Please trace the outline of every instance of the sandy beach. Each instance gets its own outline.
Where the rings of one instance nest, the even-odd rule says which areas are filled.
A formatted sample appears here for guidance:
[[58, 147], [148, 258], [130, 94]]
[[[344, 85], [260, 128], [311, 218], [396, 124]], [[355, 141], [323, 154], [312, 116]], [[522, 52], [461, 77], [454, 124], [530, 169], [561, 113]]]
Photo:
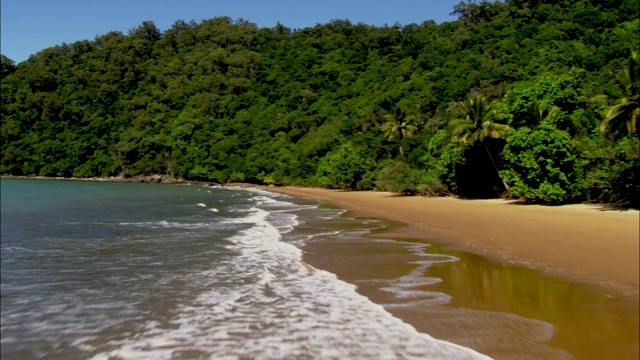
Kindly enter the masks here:
[[[639, 232], [640, 213], [636, 210], [623, 210], [593, 205], [544, 206], [526, 205], [504, 200], [464, 200], [451, 197], [441, 198], [408, 197], [382, 192], [357, 192], [309, 188], [264, 186], [263, 189], [327, 203], [349, 211], [333, 221], [321, 217], [300, 223], [298, 228], [327, 228], [326, 236], [310, 237], [302, 247], [304, 263], [316, 269], [325, 270], [356, 287], [356, 291], [420, 332], [473, 349], [496, 359], [573, 359], [578, 360], [637, 359], [640, 351], [638, 322]], [[229, 184], [235, 186], [256, 187], [248, 184]]]
[[[364, 237], [333, 241], [322, 239], [308, 243], [303, 249], [305, 261], [314, 267], [332, 272], [343, 280], [356, 285], [359, 292], [421, 332], [471, 348], [497, 359], [638, 359], [639, 212], [584, 204], [553, 207], [523, 204], [505, 200], [465, 200], [451, 197], [433, 198], [400, 196], [383, 192], [360, 192], [290, 187], [267, 187], [266, 189], [300, 197], [319, 200], [350, 211], [346, 216], [383, 219], [388, 228]], [[416, 275], [436, 280], [434, 284], [415, 288], [438, 297], [443, 295], [451, 299], [422, 305], [387, 305], [398, 299], [388, 294], [389, 284], [397, 284]], [[454, 256], [461, 261], [424, 268], [416, 267], [420, 260], [412, 244], [427, 244], [426, 252], [439, 256]]]
[[638, 298], [639, 264], [639, 212], [635, 210], [623, 210], [583, 204], [551, 207], [535, 205], [523, 205], [517, 202], [498, 199], [492, 200], [467, 200], [450, 197], [429, 198], [400, 196], [384, 192], [360, 192], [290, 187], [269, 187], [270, 190], [297, 196], [321, 200], [351, 211], [358, 215], [384, 218], [408, 224], [387, 235], [392, 236], [435, 240], [446, 244], [454, 250], [460, 250], [482, 255], [503, 263], [521, 265], [569, 280], [597, 286], [616, 294]]

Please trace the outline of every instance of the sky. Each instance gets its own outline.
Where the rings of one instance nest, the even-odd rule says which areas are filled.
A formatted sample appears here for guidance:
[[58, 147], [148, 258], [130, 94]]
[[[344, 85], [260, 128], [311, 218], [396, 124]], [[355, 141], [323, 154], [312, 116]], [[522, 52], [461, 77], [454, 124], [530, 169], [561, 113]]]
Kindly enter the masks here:
[[91, 40], [110, 31], [120, 31], [125, 34], [131, 29], [141, 25], [143, 21], [153, 21], [160, 30], [167, 30], [178, 20], [201, 22], [205, 19], [227, 16], [235, 20], [240, 18], [254, 23], [259, 27], [273, 28], [278, 22], [294, 30], [327, 23], [334, 19], [347, 19], [355, 24], [360, 22], [370, 25], [379, 26], [399, 24], [406, 25], [413, 23], [420, 24], [427, 20], [433, 20], [438, 23], [456, 20], [450, 14], [459, 0], [0, 0], [0, 53], [17, 63], [27, 60], [30, 55], [49, 47], [82, 40]]

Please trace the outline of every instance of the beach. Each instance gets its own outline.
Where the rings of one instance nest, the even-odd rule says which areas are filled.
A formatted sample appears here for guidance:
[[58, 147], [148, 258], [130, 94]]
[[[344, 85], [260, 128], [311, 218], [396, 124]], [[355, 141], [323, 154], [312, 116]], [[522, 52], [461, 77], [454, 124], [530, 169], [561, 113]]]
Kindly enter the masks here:
[[[244, 330], [247, 317], [259, 325], [252, 330], [251, 338], [267, 336], [253, 333], [274, 330], [268, 313], [282, 308], [278, 321], [294, 320], [295, 332], [283, 325], [283, 335], [301, 336], [301, 323], [316, 324], [307, 328], [342, 342], [357, 337], [340, 351], [375, 351], [373, 345], [392, 344], [412, 353], [450, 348], [443, 340], [469, 348], [496, 359], [638, 359], [638, 211], [583, 205], [552, 207], [521, 205], [514, 201], [410, 197], [381, 192], [359, 192], [289, 187], [257, 187], [268, 191], [254, 193], [256, 186], [244, 184], [233, 186], [168, 186], [161, 191], [157, 184], [112, 184], [26, 181], [3, 181], [3, 186], [24, 185], [30, 201], [12, 201], [16, 204], [31, 203], [34, 213], [51, 220], [50, 205], [37, 203], [65, 189], [73, 190], [55, 201], [63, 226], [84, 231], [96, 226], [100, 236], [83, 235], [76, 239], [93, 239], [94, 246], [104, 246], [117, 261], [87, 246], [69, 247], [75, 237], [52, 243], [48, 235], [40, 237], [45, 247], [63, 243], [67, 250], [55, 253], [65, 259], [53, 261], [63, 269], [47, 273], [68, 281], [73, 274], [82, 274], [82, 264], [90, 264], [92, 274], [101, 260], [111, 273], [114, 262], [139, 261], [135, 253], [148, 254], [146, 240], [178, 241], [186, 260], [169, 251], [171, 261], [157, 261], [145, 255], [153, 267], [136, 266], [137, 272], [124, 271], [122, 277], [134, 284], [139, 270], [152, 270], [161, 263], [204, 267], [205, 278], [218, 267], [236, 264], [240, 267], [220, 270], [210, 280], [220, 283], [209, 286], [197, 277], [188, 293], [212, 291], [201, 299], [215, 300], [222, 290], [221, 284], [243, 284], [248, 278], [238, 282], [236, 277], [249, 265], [258, 269], [249, 274], [263, 274], [266, 265], [274, 267], [268, 274], [282, 274], [283, 305], [273, 308], [271, 299], [277, 292], [279, 275], [265, 278], [269, 286], [249, 286], [257, 291], [254, 305], [241, 307], [249, 312], [239, 317], [241, 323], [222, 321], [202, 314], [236, 315], [236, 311], [223, 311], [207, 302], [195, 312], [198, 319], [215, 321], [197, 328], [206, 331], [193, 337], [194, 341], [208, 337], [212, 328], [240, 326]], [[234, 245], [231, 255], [240, 257], [237, 262], [215, 260], [220, 254], [188, 246], [217, 246], [217, 241], [186, 241], [192, 235], [219, 238], [223, 233], [214, 227], [218, 222], [225, 227], [238, 221], [237, 201], [256, 201], [261, 208], [249, 207], [247, 222], [255, 224], [250, 231], [243, 227], [230, 241], [248, 241], [253, 252], [239, 252]], [[173, 301], [189, 297], [166, 295], [167, 290], [180, 292], [189, 281], [151, 286], [145, 279], [138, 290], [164, 289], [165, 294], [156, 300], [161, 308], [181, 310]], [[16, 246], [3, 237], [3, 261], [13, 264], [9, 255], [32, 261], [50, 261], [50, 257], [33, 257], [24, 245]], [[128, 190], [149, 201], [179, 201], [182, 206], [152, 206], [162, 213], [151, 219], [134, 219], [149, 216], [148, 205], [134, 199], [133, 205], [123, 206]], [[102, 321], [92, 321], [93, 311], [88, 316], [63, 318], [80, 334], [92, 333], [86, 326], [102, 326]], [[226, 343], [206, 341], [198, 346], [204, 351], [221, 354], [250, 351], [245, 346], [219, 347]], [[104, 236], [105, 224], [116, 224], [118, 235], [128, 227], [145, 242], [135, 241], [136, 237]], [[70, 249], [98, 254], [100, 260], [69, 266], [70, 260], [85, 259], [85, 254], [66, 257]], [[23, 300], [33, 292], [20, 293], [26, 278], [15, 279], [15, 294], [5, 298], [27, 304], [34, 302]], [[133, 351], [145, 333], [119, 340], [119, 352]], [[193, 330], [186, 321], [176, 333], [170, 326], [156, 334], [166, 340]], [[74, 294], [55, 293], [75, 299], [96, 295], [102, 302], [105, 284], [99, 281], [100, 292], [84, 294], [85, 284]], [[55, 304], [36, 312], [26, 308], [22, 315], [40, 314], [47, 321], [59, 313]], [[391, 339], [389, 333], [401, 329], [418, 342]], [[337, 347], [331, 340], [316, 342], [310, 353]], [[176, 209], [197, 213], [196, 217], [173, 219]], [[113, 283], [113, 292], [129, 297], [132, 288], [130, 282], [123, 293], [118, 291], [121, 280]], [[119, 211], [105, 211], [103, 198], [112, 200]], [[323, 326], [317, 326], [317, 316], [329, 305], [331, 317], [320, 316]], [[82, 204], [89, 206], [72, 216], [64, 213]], [[266, 344], [249, 349], [256, 354], [265, 354]], [[121, 220], [95, 221], [99, 216], [118, 216]], [[292, 281], [300, 270], [303, 291]], [[307, 347], [310, 341], [293, 341], [291, 345]], [[157, 257], [163, 257], [162, 247], [153, 245]], [[43, 218], [18, 215], [40, 224]], [[109, 336], [120, 336], [121, 330], [105, 333], [110, 344]], [[372, 345], [364, 345], [360, 336], [374, 340]], [[10, 294], [10, 286], [3, 281], [3, 294]], [[254, 240], [267, 241], [264, 247], [255, 247]], [[68, 221], [79, 216], [88, 217], [87, 221]], [[30, 325], [30, 321], [17, 321], [14, 326]], [[311, 306], [314, 310], [306, 314], [298, 310]], [[21, 221], [4, 221], [3, 228]], [[166, 317], [164, 310], [149, 315]], [[136, 245], [146, 249], [139, 252], [131, 251]], [[96, 299], [79, 303], [93, 306]], [[60, 302], [47, 296], [37, 299]], [[175, 351], [194, 345], [182, 344]], [[17, 309], [3, 300], [7, 309]], [[142, 351], [164, 351], [145, 347]], [[101, 208], [90, 206], [100, 200]], [[25, 342], [38, 337], [21, 337]], [[115, 311], [121, 316], [119, 301]], [[127, 244], [118, 247], [118, 239]], [[272, 343], [282, 344], [280, 337]], [[33, 235], [22, 240], [33, 241]], [[218, 281], [228, 275], [229, 281]], [[251, 297], [238, 297], [244, 302]], [[385, 326], [372, 326], [387, 321]], [[280, 196], [276, 192], [297, 197]]]
[[596, 286], [616, 294], [638, 298], [639, 265], [639, 214], [637, 210], [609, 208], [603, 206], [582, 204], [557, 206], [523, 205], [519, 202], [499, 199], [485, 200], [469, 200], [450, 197], [436, 197], [400, 196], [392, 193], [369, 191], [363, 192], [291, 187], [268, 187], [272, 191], [321, 200], [351, 211], [358, 215], [384, 218], [407, 224], [384, 236], [435, 240], [446, 244], [452, 249], [465, 251], [485, 256], [499, 262], [526, 266], [560, 278]]
[[[360, 235], [380, 228], [380, 222], [348, 218], [343, 210], [314, 200], [293, 197], [251, 187], [213, 186], [199, 183], [194, 186], [17, 179], [2, 179], [2, 191], [2, 359], [46, 358], [51, 359], [192, 359], [196, 358], [285, 359], [395, 359], [487, 359], [472, 349], [431, 337], [428, 332], [421, 332], [356, 290], [353, 284], [340, 280], [335, 274], [306, 264], [301, 248], [312, 240], [333, 241], [371, 240]], [[402, 250], [393, 245], [391, 251]]]
[[[379, 219], [385, 228], [362, 237], [338, 241], [322, 239], [311, 241], [303, 247], [304, 261], [317, 268], [332, 272], [343, 280], [356, 285], [359, 292], [418, 330], [440, 339], [466, 346], [497, 359], [638, 359], [638, 242], [639, 214], [637, 210], [624, 210], [584, 204], [557, 206], [522, 205], [518, 202], [499, 199], [487, 200], [468, 200], [449, 197], [432, 198], [403, 196], [384, 192], [361, 192], [291, 187], [266, 187], [271, 191], [318, 200], [349, 211], [344, 216]], [[406, 305], [393, 304], [394, 286], [403, 290], [413, 289], [432, 294], [432, 299], [421, 304], [408, 297]], [[452, 256], [459, 261], [419, 265], [427, 255], [428, 260]]]

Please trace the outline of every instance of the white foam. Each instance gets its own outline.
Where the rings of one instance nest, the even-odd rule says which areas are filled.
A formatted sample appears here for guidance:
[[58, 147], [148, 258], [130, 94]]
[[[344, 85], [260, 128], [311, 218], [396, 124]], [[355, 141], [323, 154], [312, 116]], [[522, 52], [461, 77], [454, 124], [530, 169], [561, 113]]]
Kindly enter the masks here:
[[216, 213], [220, 211], [216, 208], [209, 208], [208, 211], [216, 212]]
[[[222, 359], [253, 358], [257, 359], [288, 358], [413, 359], [436, 358], [459, 359], [487, 359], [471, 349], [432, 338], [389, 314], [382, 306], [373, 303], [355, 291], [355, 286], [341, 281], [333, 274], [313, 268], [302, 262], [300, 249], [282, 241], [279, 229], [268, 221], [272, 213], [255, 206], [242, 218], [228, 221], [252, 225], [229, 239], [229, 247], [239, 254], [236, 258], [198, 276], [205, 290], [209, 284], [218, 284], [199, 294], [193, 301], [179, 305], [174, 318], [170, 319], [170, 326], [152, 321], [147, 322], [144, 331], [122, 341], [114, 342], [115, 350], [97, 354], [94, 359], [117, 357], [128, 359], [169, 359], [179, 357], [182, 352], [194, 352], [200, 358]], [[295, 217], [285, 217], [282, 221], [295, 221]], [[223, 286], [226, 281], [233, 282], [233, 286]]]
[[11, 252], [11, 253], [20, 252], [38, 252], [35, 250], [29, 249], [24, 247], [16, 246], [9, 246], [7, 247], [2, 247], [2, 251]]
[[[151, 229], [168, 228], [172, 228], [192, 230], [199, 229], [210, 229], [215, 230], [220, 228], [220, 223], [212, 222], [185, 223], [181, 222], [170, 222], [162, 220], [160, 221], [141, 222], [129, 223], [119, 223], [119, 225], [128, 226], [135, 226], [147, 228]], [[233, 223], [233, 221], [229, 221], [229, 223]]]
[[202, 203], [199, 203], [195, 205], [202, 207], [206, 207], [206, 204]]
[[[428, 268], [432, 265], [438, 263], [459, 261], [459, 259], [453, 256], [440, 254], [429, 254], [424, 250], [431, 245], [416, 243], [409, 246], [414, 255], [426, 258], [426, 259], [412, 262], [418, 266], [407, 275], [394, 279], [378, 279], [368, 280], [367, 283], [387, 284], [379, 289], [391, 294], [399, 303], [387, 303], [383, 305], [388, 308], [410, 307], [426, 305], [444, 305], [449, 303], [453, 299], [450, 295], [440, 292], [426, 290], [420, 289], [428, 286], [440, 283], [442, 280], [438, 278], [425, 276]], [[398, 241], [392, 240], [379, 240], [383, 242], [391, 242], [395, 243]]]

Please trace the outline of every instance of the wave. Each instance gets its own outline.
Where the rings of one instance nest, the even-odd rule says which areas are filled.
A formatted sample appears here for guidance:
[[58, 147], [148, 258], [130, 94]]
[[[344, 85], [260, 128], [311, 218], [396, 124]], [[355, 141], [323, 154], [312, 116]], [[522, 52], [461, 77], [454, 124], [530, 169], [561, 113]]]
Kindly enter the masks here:
[[302, 261], [302, 252], [298, 247], [282, 241], [282, 228], [296, 225], [296, 216], [273, 218], [273, 206], [288, 207], [287, 202], [276, 202], [269, 198], [257, 197], [255, 206], [247, 211], [244, 217], [226, 221], [251, 225], [230, 238], [227, 246], [239, 255], [203, 276], [221, 283], [234, 281], [237, 286], [218, 286], [204, 292], [188, 303], [180, 305], [176, 316], [169, 321], [170, 325], [149, 321], [142, 332], [118, 343], [115, 349], [97, 354], [93, 359], [106, 359], [114, 357], [144, 359], [167, 359], [179, 357], [281, 359], [290, 358], [413, 359], [433, 358], [486, 359], [483, 355], [464, 347], [432, 338], [394, 317], [381, 306], [358, 294], [355, 286], [339, 280], [334, 274], [314, 268]]
[[[265, 191], [243, 188], [218, 190], [208, 186], [212, 194], [176, 187], [178, 196], [149, 197], [155, 206], [126, 207], [117, 203], [122, 212], [100, 212], [86, 222], [71, 223], [69, 218], [64, 232], [57, 231], [53, 240], [42, 234], [32, 244], [59, 253], [42, 256], [28, 252], [32, 243], [14, 243], [1, 250], [26, 265], [3, 274], [3, 357], [24, 353], [56, 359], [72, 357], [102, 359], [243, 358], [270, 359], [313, 358], [456, 358], [481, 359], [485, 357], [467, 348], [431, 338], [391, 315], [386, 309], [356, 292], [356, 286], [339, 280], [334, 274], [315, 268], [304, 262], [300, 245], [319, 237], [349, 237], [379, 226], [375, 221], [361, 225], [352, 225], [342, 210]], [[428, 280], [415, 278], [399, 287], [406, 295], [418, 290]], [[420, 261], [444, 261], [448, 259], [421, 257]], [[416, 301], [426, 299], [423, 293], [416, 293]], [[4, 278], [13, 277], [16, 281], [5, 285]], [[117, 216], [97, 216], [104, 213]]]
[[[175, 222], [162, 220], [158, 221], [138, 222], [128, 223], [130, 222], [124, 222], [118, 223], [118, 225], [125, 226], [133, 226], [146, 228], [153, 229], [157, 229], [166, 228], [195, 230], [196, 229], [211, 229], [213, 230], [221, 228], [221, 222], [201, 222], [197, 223]], [[232, 221], [227, 223], [234, 223]]]

